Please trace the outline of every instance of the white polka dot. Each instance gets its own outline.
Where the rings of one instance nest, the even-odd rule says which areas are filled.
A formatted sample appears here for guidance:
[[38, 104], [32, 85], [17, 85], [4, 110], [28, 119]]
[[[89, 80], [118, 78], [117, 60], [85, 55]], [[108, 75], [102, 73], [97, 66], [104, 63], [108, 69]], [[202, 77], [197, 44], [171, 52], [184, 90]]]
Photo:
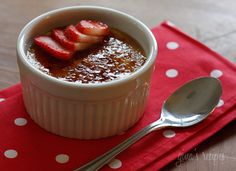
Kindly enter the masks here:
[[4, 153], [5, 157], [8, 158], [16, 158], [18, 154], [16, 150], [10, 149], [8, 151], [7, 149]]
[[212, 70], [210, 74], [211, 77], [219, 78], [220, 77], [224, 74], [223, 73], [221, 70], [215, 69], [216, 70]]
[[110, 168], [115, 169], [117, 169], [121, 167], [122, 166], [122, 162], [118, 159], [115, 159], [113, 160], [108, 164]]
[[14, 121], [15, 125], [19, 126], [23, 126], [27, 124], [27, 120], [24, 118], [16, 118]]
[[66, 154], [58, 154], [55, 159], [57, 162], [63, 164], [68, 162], [69, 160], [69, 156]]
[[177, 134], [172, 130], [167, 130], [163, 131], [163, 136], [167, 138], [171, 138], [175, 136]]
[[224, 105], [224, 101], [221, 99], [220, 99], [217, 105], [217, 107], [220, 107]]
[[166, 76], [172, 78], [176, 77], [178, 75], [178, 71], [175, 69], [170, 69], [166, 71]]
[[167, 21], [166, 24], [172, 27], [175, 27], [175, 24], [169, 21]]
[[173, 50], [177, 49], [179, 46], [180, 45], [176, 42], [168, 42], [166, 46], [167, 46], [168, 49]]
[[0, 102], [2, 102], [6, 100], [4, 98], [0, 98]]

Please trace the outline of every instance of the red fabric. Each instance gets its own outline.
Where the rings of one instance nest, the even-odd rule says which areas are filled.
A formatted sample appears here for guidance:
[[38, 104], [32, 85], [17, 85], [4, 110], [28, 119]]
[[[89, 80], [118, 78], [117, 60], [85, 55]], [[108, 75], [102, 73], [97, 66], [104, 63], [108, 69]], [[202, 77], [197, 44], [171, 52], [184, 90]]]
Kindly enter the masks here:
[[[78, 140], [60, 137], [52, 134], [44, 130], [34, 123], [26, 112], [23, 103], [20, 84], [4, 90], [0, 92], [0, 99], [4, 97], [5, 101], [0, 102], [0, 170], [4, 170], [13, 171], [17, 170], [22, 171], [41, 170], [48, 171], [54, 170], [63, 171], [72, 170], [93, 159], [105, 152], [151, 122], [159, 118], [159, 115], [163, 101], [177, 88], [189, 80], [202, 76], [209, 76], [212, 71], [216, 69], [220, 70], [223, 74], [218, 78], [222, 81], [223, 89], [222, 99], [225, 103], [216, 109], [205, 121], [195, 126], [183, 129], [171, 128], [177, 135], [169, 139], [162, 135], [164, 130], [154, 132], [144, 138], [116, 157], [122, 164], [117, 170], [136, 170], [140, 169], [151, 170], [157, 170], [163, 167], [175, 159], [182, 154], [188, 151], [218, 131], [236, 118], [236, 93], [234, 89], [236, 86], [236, 66], [205, 46], [173, 27], [165, 23], [152, 29], [157, 40], [159, 48], [158, 56], [153, 77], [149, 101], [143, 117], [138, 123], [124, 134], [99, 140]], [[58, 163], [55, 159], [58, 154], [65, 154], [69, 156], [69, 160], [65, 163]], [[14, 158], [7, 158], [4, 153], [10, 149], [16, 150], [18, 155]], [[27, 120], [27, 124], [18, 127], [14, 122], [16, 118], [23, 118]], [[172, 78], [166, 76], [166, 72], [170, 69], [174, 69], [178, 71], [178, 75]], [[174, 42], [178, 43], [179, 47], [173, 50], [167, 48], [167, 42]], [[114, 170], [110, 167], [106, 166], [101, 170]]]

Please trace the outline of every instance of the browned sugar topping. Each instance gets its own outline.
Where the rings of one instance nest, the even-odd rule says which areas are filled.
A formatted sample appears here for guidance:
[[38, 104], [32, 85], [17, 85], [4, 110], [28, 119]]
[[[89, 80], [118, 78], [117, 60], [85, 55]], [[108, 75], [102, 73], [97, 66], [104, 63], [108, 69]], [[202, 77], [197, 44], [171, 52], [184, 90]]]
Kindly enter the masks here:
[[139, 68], [145, 63], [146, 59], [142, 50], [139, 44], [132, 38], [126, 34], [115, 29], [112, 29], [110, 35], [105, 38], [103, 42], [100, 43], [93, 46], [87, 50], [75, 53], [73, 58], [68, 61], [61, 61], [56, 59], [49, 54], [45, 52], [35, 45], [30, 48], [27, 53], [27, 57], [30, 63], [37, 68], [42, 71], [50, 75], [59, 79], [71, 82], [90, 83], [96, 83], [105, 82], [120, 78], [129, 75], [135, 71]]

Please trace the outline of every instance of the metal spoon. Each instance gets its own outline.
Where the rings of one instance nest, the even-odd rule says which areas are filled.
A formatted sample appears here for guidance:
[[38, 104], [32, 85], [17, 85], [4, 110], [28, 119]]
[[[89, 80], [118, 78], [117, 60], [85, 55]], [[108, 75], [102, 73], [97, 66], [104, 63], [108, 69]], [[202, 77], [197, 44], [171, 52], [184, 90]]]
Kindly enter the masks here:
[[200, 122], [206, 118], [214, 109], [217, 105], [220, 99], [222, 93], [222, 89], [220, 81], [215, 78], [211, 77], [202, 77], [188, 82], [177, 90], [167, 99], [163, 105], [160, 119], [150, 124], [139, 131], [112, 149], [95, 159], [90, 162], [79, 168], [73, 171], [93, 171], [97, 170], [106, 164], [110, 161], [117, 155], [139, 140], [146, 135], [155, 130], [166, 127], [186, 127], [191, 126]]

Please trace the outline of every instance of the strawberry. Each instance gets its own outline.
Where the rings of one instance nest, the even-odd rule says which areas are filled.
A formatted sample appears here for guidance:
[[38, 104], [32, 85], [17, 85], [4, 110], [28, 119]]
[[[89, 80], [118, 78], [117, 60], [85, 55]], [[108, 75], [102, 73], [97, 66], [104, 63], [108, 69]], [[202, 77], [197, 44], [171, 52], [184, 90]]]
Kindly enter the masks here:
[[81, 20], [76, 26], [77, 30], [84, 34], [95, 36], [104, 36], [109, 34], [109, 29], [107, 25], [101, 22], [89, 20]]
[[49, 36], [38, 36], [34, 38], [34, 42], [44, 50], [49, 53], [53, 56], [57, 58], [62, 60], [66, 60], [70, 59], [73, 55], [73, 52], [68, 50], [64, 48], [58, 43], [55, 41]]
[[103, 37], [99, 36], [92, 36], [84, 34], [83, 34], [77, 30], [75, 26], [71, 25], [67, 27], [65, 31], [66, 36], [71, 40], [73, 41], [85, 43], [97, 43], [102, 41], [103, 39]]
[[80, 51], [86, 49], [92, 45], [99, 42], [103, 40], [104, 36], [109, 34], [109, 30], [107, 25], [101, 22], [94, 21], [88, 20], [82, 20], [75, 26], [71, 25], [66, 28], [65, 30], [55, 29], [52, 32], [51, 37], [49, 36], [39, 36], [34, 38], [35, 44], [36, 44], [56, 58], [63, 60], [66, 60], [71, 59], [75, 51]]
[[70, 41], [65, 35], [63, 30], [55, 29], [52, 31], [52, 37], [63, 46], [66, 47], [66, 48], [74, 51], [74, 42]]
[[74, 47], [75, 51], [81, 51], [86, 49], [92, 45], [91, 43], [74, 43]]
[[82, 43], [70, 41], [66, 36], [64, 31], [63, 30], [55, 29], [54, 29], [52, 33], [52, 37], [59, 43], [63, 46], [72, 51], [80, 51], [85, 49], [92, 45], [91, 43]]

